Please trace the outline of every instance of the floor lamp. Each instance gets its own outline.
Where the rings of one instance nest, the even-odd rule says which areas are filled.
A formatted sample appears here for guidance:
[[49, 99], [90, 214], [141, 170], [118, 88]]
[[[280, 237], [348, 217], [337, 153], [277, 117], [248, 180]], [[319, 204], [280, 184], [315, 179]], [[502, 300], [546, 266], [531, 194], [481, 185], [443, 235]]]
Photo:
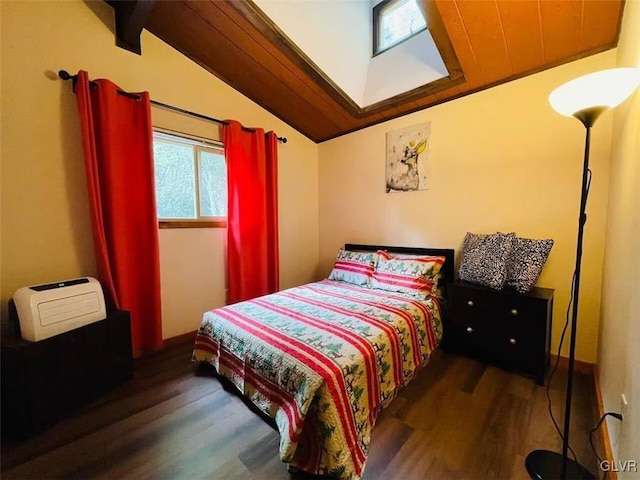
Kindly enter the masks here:
[[573, 80], [560, 86], [549, 95], [550, 105], [560, 114], [574, 117], [581, 121], [586, 129], [580, 210], [578, 224], [575, 271], [575, 280], [573, 284], [570, 347], [565, 409], [562, 454], [545, 450], [537, 450], [530, 452], [525, 461], [526, 469], [532, 479], [537, 480], [595, 479], [587, 469], [568, 457], [570, 420], [575, 354], [576, 334], [578, 307], [583, 236], [586, 217], [585, 211], [590, 181], [589, 160], [590, 138], [591, 128], [598, 117], [605, 111], [618, 105], [633, 93], [640, 81], [640, 68], [616, 68], [593, 73]]

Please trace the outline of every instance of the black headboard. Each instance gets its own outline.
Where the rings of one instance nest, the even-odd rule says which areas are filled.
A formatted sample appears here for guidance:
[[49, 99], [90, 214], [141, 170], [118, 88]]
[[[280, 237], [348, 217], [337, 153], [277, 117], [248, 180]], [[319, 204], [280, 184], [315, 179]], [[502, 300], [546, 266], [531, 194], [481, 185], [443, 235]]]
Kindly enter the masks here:
[[446, 258], [440, 273], [439, 287], [445, 298], [449, 297], [448, 287], [455, 279], [454, 257], [455, 253], [454, 249], [431, 248], [403, 247], [376, 245], [350, 244], [345, 244], [345, 249], [352, 251], [372, 251], [383, 250], [392, 253], [396, 253], [410, 255], [419, 255], [442, 256]]

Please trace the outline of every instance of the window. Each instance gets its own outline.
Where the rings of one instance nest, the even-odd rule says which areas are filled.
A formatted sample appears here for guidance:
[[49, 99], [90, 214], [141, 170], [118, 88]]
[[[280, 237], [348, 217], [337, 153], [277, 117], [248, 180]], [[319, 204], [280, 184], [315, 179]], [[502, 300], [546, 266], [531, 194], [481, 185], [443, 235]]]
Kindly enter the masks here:
[[227, 206], [227, 188], [226, 165], [222, 144], [211, 141], [198, 140], [154, 131], [153, 147], [154, 151], [156, 193], [158, 215], [161, 227], [203, 227], [226, 226]]
[[419, 0], [383, 0], [374, 7], [373, 12], [373, 54], [374, 56], [394, 46], [426, 29], [427, 27], [425, 18], [418, 4]]

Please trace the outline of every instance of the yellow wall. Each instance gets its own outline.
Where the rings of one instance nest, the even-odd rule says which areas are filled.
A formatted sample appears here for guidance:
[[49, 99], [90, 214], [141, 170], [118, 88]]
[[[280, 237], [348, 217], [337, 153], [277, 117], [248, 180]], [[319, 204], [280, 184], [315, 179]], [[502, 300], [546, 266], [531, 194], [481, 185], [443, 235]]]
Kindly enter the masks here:
[[[288, 137], [290, 142], [280, 147], [280, 207], [281, 287], [287, 287], [311, 281], [328, 272], [337, 248], [346, 241], [459, 248], [465, 232], [515, 231], [523, 237], [553, 238], [556, 242], [539, 284], [556, 289], [554, 320], [554, 348], [563, 322], [573, 268], [582, 153], [583, 130], [579, 122], [559, 116], [549, 108], [546, 97], [558, 85], [581, 74], [616, 65], [616, 51], [610, 51], [316, 145], [147, 32], [143, 32], [143, 57], [114, 47], [112, 11], [104, 2], [2, 2], [2, 45], [1, 222], [1, 291], [3, 312], [8, 298], [20, 286], [95, 273], [83, 165], [75, 100], [69, 84], [50, 76], [53, 71], [87, 69], [93, 78], [108, 77], [129, 91], [150, 90], [152, 98], [220, 118], [233, 117], [248, 125], [259, 125]], [[224, 298], [224, 233], [218, 230], [160, 232], [165, 338], [195, 329], [203, 309], [220, 305]], [[593, 130], [592, 166], [594, 178], [589, 202], [581, 296], [578, 359], [594, 362], [596, 355], [608, 190], [612, 113], [606, 113]], [[385, 132], [431, 120], [431, 190], [400, 194], [384, 193]], [[217, 130], [154, 110], [154, 121], [165, 126]]]
[[[621, 393], [626, 395], [630, 406], [622, 423], [615, 420], [608, 421], [614, 452], [618, 460], [640, 460], [640, 351], [639, 346], [640, 337], [640, 94], [638, 90], [636, 94], [615, 110], [614, 114], [608, 214], [603, 285], [602, 320], [599, 350], [598, 369], [605, 410], [619, 412], [621, 408]], [[617, 64], [624, 67], [635, 66], [640, 67], [640, 0], [627, 0], [618, 47]], [[619, 473], [619, 478], [637, 478], [637, 473]]]
[[[288, 287], [316, 279], [318, 252], [317, 145], [147, 32], [142, 35], [143, 56], [138, 56], [115, 46], [112, 9], [103, 1], [85, 2], [79, 1], [49, 2], [2, 1], [1, 84], [2, 131], [1, 136], [1, 240], [1, 292], [3, 313], [7, 301], [16, 289], [22, 286], [86, 275], [95, 275], [95, 269], [78, 119], [71, 85], [56, 78], [53, 72], [63, 68], [73, 73], [80, 69], [88, 70], [92, 78], [107, 77], [129, 91], [148, 90], [154, 99], [218, 118], [235, 118], [247, 125], [272, 129], [290, 141], [279, 148], [281, 286]], [[163, 328], [165, 338], [197, 329], [203, 310], [220, 305], [224, 298], [223, 265], [223, 232], [210, 230], [164, 231], [160, 232], [164, 319]], [[190, 120], [173, 118], [166, 121], [190, 130]], [[217, 126], [205, 124], [198, 127], [217, 135]], [[154, 120], [161, 120], [161, 113], [154, 110]]]
[[[320, 219], [320, 266], [327, 273], [338, 248], [345, 242], [353, 242], [459, 248], [467, 231], [483, 233], [516, 231], [520, 236], [532, 238], [553, 238], [556, 242], [538, 284], [555, 289], [553, 348], [557, 348], [569, 295], [574, 264], [583, 152], [584, 129], [578, 121], [558, 115], [548, 105], [547, 96], [557, 86], [579, 75], [615, 65], [615, 51], [609, 51], [381, 124], [319, 144]], [[592, 169], [594, 174], [589, 202], [582, 279], [577, 355], [580, 360], [594, 363], [596, 356], [605, 227], [612, 116], [609, 112], [600, 119], [592, 135]], [[431, 121], [431, 190], [403, 193], [385, 193], [385, 132]]]

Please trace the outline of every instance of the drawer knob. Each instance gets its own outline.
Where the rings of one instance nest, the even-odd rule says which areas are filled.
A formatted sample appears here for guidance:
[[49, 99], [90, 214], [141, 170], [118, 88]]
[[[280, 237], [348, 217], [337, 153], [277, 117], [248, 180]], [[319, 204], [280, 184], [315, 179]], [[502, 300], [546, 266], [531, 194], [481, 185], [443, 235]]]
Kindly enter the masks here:
[[511, 314], [515, 316], [516, 315], [518, 315], [518, 310], [516, 309], [512, 309], [511, 312]]
[[473, 333], [473, 328], [471, 327], [467, 327], [466, 331], [469, 333]]
[[467, 303], [468, 306], [473, 307], [474, 303], [473, 301], [469, 300]]
[[509, 342], [511, 345], [515, 345], [517, 342], [515, 338], [511, 338], [510, 337]]

